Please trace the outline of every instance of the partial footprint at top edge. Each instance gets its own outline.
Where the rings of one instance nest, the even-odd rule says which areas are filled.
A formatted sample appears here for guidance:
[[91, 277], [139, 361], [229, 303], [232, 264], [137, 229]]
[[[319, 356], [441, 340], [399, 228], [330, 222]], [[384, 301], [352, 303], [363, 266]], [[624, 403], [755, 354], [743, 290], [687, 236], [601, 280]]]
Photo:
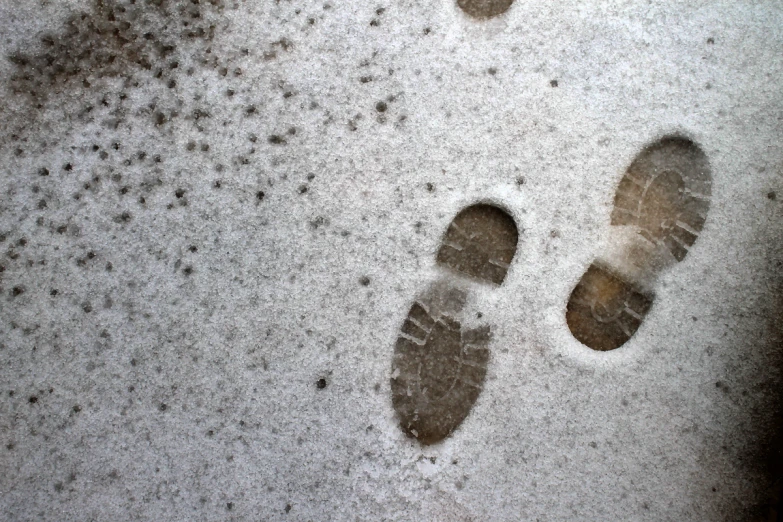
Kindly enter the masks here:
[[[694, 142], [686, 138], [672, 136], [664, 138], [645, 148], [629, 166], [617, 189], [611, 220], [612, 226], [631, 226], [648, 244], [652, 253], [668, 252], [674, 261], [682, 261], [703, 228], [710, 203], [711, 191], [711, 175], [707, 157]], [[568, 326], [576, 339], [593, 349], [603, 351], [615, 349], [624, 344], [635, 333], [653, 303], [653, 292], [611, 265], [620, 266], [624, 260], [607, 260], [593, 262], [573, 291], [567, 306], [566, 318]], [[658, 273], [641, 273], [647, 281], [654, 278]], [[648, 272], [658, 270], [653, 263], [645, 268]]]
[[457, 0], [457, 4], [465, 13], [474, 18], [483, 19], [494, 17], [507, 11], [510, 7], [514, 0]]
[[[491, 338], [491, 331], [488, 325], [471, 328], [463, 327], [459, 320], [467, 299], [469, 284], [462, 284], [446, 273], [442, 279], [429, 287], [412, 305], [403, 323], [394, 350], [391, 381], [392, 403], [404, 432], [425, 445], [437, 443], [449, 436], [468, 416], [484, 385], [489, 355], [488, 345]], [[438, 256], [438, 263], [470, 277], [500, 285], [515, 251], [518, 237], [516, 225], [510, 216], [496, 207], [481, 204], [466, 208], [456, 216], [445, 235]]]

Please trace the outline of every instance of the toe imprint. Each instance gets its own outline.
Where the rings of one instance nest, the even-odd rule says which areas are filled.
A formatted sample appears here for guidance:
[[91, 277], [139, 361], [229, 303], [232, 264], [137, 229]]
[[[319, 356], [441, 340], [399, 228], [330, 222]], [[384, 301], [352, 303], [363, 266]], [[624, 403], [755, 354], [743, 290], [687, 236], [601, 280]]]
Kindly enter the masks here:
[[[483, 387], [489, 356], [488, 344], [490, 337], [489, 328], [466, 330], [456, 320], [442, 315], [436, 320], [430, 317], [431, 328], [418, 338], [401, 335], [397, 340], [393, 362], [392, 395], [393, 405], [399, 416], [402, 429], [425, 444], [437, 442], [449, 435], [466, 417]], [[419, 315], [424, 308], [419, 302], [413, 304], [406, 323], [415, 314]]]
[[708, 161], [701, 149], [691, 141], [684, 138], [670, 137], [665, 138], [643, 150], [629, 167], [618, 188], [611, 220], [611, 225], [632, 225], [638, 227], [642, 235], [651, 242], [664, 245], [679, 262], [683, 259], [703, 228], [709, 208], [711, 193], [711, 179]]

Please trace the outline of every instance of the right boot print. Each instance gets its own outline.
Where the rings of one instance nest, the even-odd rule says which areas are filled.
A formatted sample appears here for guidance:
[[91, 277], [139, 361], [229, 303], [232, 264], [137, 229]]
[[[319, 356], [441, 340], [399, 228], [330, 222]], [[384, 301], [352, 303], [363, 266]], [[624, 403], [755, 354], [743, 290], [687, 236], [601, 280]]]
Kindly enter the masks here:
[[652, 305], [654, 297], [653, 288], [658, 275], [667, 267], [683, 260], [704, 226], [711, 198], [711, 177], [709, 163], [704, 153], [694, 142], [686, 138], [669, 135], [643, 149], [628, 168], [617, 189], [611, 220], [614, 235], [607, 252], [592, 263], [572, 292], [567, 306], [566, 319], [570, 330], [576, 339], [592, 349], [606, 351], [620, 347], [634, 334]]

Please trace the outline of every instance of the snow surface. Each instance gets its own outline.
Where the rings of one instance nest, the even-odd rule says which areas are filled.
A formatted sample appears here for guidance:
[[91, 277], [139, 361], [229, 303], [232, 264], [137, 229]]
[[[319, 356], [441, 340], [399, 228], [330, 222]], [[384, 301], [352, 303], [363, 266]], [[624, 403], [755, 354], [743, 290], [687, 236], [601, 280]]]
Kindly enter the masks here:
[[[1, 0], [0, 5], [0, 163], [3, 179], [0, 195], [0, 520], [634, 520], [752, 520], [765, 514], [773, 492], [768, 466], [778, 423], [781, 376], [783, 224], [783, 6], [775, 1], [541, 2], [517, 0], [504, 15], [485, 21], [470, 20], [451, 0], [248, 2], [182, 4], [202, 11], [199, 18], [147, 9], [163, 40], [175, 42], [178, 66], [154, 77], [172, 58], [101, 76], [86, 57], [83, 69], [32, 97], [12, 85], [25, 66], [5, 58], [16, 53], [46, 56], [45, 34], [62, 35], [69, 15], [99, 9], [89, 1]], [[433, 258], [450, 220], [462, 207], [484, 200], [509, 210], [521, 230], [518, 251], [503, 285], [480, 297], [494, 332], [486, 386], [465, 422], [444, 443], [426, 448], [401, 433], [392, 409], [389, 382], [394, 341], [413, 298], [439, 276]], [[705, 227], [688, 256], [657, 279], [653, 307], [633, 339], [614, 352], [595, 352], [573, 339], [564, 320], [568, 295], [611, 234], [609, 222], [615, 189], [627, 166], [644, 146], [671, 132], [687, 135], [705, 151], [713, 171], [712, 205]], [[185, 21], [214, 25], [214, 38], [186, 37], [179, 32]]]

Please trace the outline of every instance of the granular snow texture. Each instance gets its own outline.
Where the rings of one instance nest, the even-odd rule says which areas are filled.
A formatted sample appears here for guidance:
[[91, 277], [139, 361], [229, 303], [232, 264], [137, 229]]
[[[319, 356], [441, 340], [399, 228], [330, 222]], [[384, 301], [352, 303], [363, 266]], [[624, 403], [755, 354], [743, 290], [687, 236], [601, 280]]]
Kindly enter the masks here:
[[[547, 2], [488, 0], [357, 1], [123, 0], [0, 0], [0, 519], [9, 521], [246, 520], [768, 521], [774, 508], [783, 344], [783, 5], [775, 1]], [[575, 338], [565, 317], [571, 294], [597, 259], [623, 260], [615, 202], [636, 190], [622, 180], [643, 150], [671, 137], [688, 141], [706, 158], [711, 182], [708, 211], [666, 248], [682, 261], [667, 263], [641, 292], [650, 302], [615, 350], [597, 351]], [[397, 338], [414, 323], [440, 335], [438, 358], [424, 357], [411, 386], [437, 381], [439, 388], [417, 388], [405, 407], [469, 385], [444, 381], [451, 349], [462, 369], [474, 344], [489, 352], [472, 375], [479, 390], [453, 409], [438, 407], [439, 440], [419, 441], [392, 405]], [[514, 259], [484, 252], [449, 226], [460, 211], [477, 203], [504, 210], [519, 230]], [[456, 325], [449, 317], [412, 316], [437, 284], [464, 286], [472, 315]], [[474, 252], [453, 266], [479, 267], [493, 284], [482, 284], [437, 262], [444, 243]], [[685, 201], [693, 187], [666, 172], [650, 199]], [[676, 223], [669, 211], [646, 239], [663, 242]]]

